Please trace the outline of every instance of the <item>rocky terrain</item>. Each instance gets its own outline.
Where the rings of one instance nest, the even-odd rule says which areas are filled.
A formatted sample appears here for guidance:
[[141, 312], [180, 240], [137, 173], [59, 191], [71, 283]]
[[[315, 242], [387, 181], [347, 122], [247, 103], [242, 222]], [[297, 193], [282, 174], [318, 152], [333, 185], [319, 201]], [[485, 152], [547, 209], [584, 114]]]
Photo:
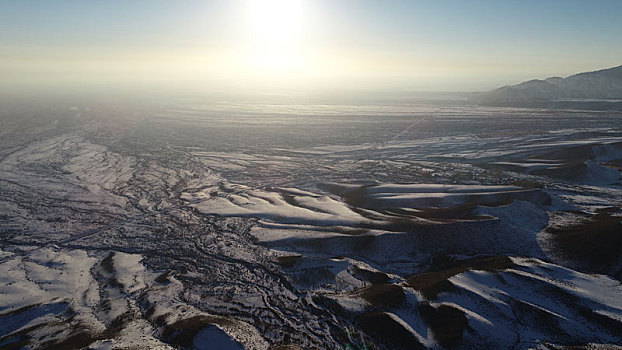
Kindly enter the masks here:
[[111, 104], [88, 100], [72, 102], [54, 100], [31, 103], [5, 101], [1, 106], [0, 157], [0, 349], [112, 349], [119, 348], [280, 349], [561, 348], [570, 347], [601, 348], [622, 345], [622, 119], [620, 113], [525, 110], [437, 104], [317, 105], [287, 103], [183, 102], [151, 104]]

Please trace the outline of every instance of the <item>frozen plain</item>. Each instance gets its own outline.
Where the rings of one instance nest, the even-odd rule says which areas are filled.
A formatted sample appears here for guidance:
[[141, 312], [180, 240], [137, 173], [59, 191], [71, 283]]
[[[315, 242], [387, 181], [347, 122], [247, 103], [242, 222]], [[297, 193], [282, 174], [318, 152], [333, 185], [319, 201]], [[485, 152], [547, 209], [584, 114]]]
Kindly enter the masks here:
[[92, 101], [8, 102], [1, 107], [0, 164], [0, 348], [197, 348], [202, 349], [393, 348], [558, 348], [571, 345], [611, 347], [622, 344], [622, 182], [622, 114], [613, 112], [555, 111], [481, 107], [435, 101], [344, 105], [267, 101], [240, 103], [181, 101], [165, 104], [112, 104]]

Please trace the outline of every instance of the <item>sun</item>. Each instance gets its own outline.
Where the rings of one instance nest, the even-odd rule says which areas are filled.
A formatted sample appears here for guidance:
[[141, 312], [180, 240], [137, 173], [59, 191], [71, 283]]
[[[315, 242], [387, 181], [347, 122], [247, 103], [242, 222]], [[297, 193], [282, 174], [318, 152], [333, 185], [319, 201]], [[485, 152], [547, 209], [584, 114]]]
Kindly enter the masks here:
[[248, 13], [248, 25], [255, 39], [263, 44], [292, 44], [300, 33], [303, 25], [303, 8], [302, 0], [249, 0]]
[[258, 75], [285, 76], [299, 73], [304, 69], [306, 57], [303, 53], [307, 47], [305, 40], [306, 19], [304, 4], [304, 0], [247, 0], [246, 13], [244, 24], [246, 28], [247, 47], [245, 64], [252, 75]]

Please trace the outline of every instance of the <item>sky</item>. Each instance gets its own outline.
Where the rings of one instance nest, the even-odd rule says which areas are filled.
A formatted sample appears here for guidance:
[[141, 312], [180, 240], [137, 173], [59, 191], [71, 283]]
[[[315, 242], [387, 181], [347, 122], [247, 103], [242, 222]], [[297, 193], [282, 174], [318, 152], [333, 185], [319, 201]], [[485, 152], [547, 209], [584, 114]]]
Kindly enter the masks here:
[[622, 1], [528, 0], [519, 1], [465, 0], [442, 1], [404, 0], [186, 0], [173, 1], [153, 0], [54, 0], [0, 0], [0, 83], [8, 86], [29, 85], [60, 86], [73, 84], [148, 85], [168, 84], [212, 88], [220, 87], [256, 89], [274, 87], [299, 88], [390, 89], [433, 91], [468, 91], [485, 90], [530, 79], [570, 75], [574, 73], [622, 65]]

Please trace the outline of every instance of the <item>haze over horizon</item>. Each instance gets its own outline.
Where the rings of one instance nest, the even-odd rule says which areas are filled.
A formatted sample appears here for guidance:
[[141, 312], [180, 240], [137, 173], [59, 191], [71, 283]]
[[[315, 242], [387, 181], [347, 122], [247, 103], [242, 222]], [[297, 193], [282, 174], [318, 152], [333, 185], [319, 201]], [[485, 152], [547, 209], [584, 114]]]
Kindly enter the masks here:
[[274, 88], [296, 89], [391, 89], [433, 91], [465, 91], [486, 90], [531, 79], [561, 76], [621, 65], [622, 46], [615, 44], [622, 35], [619, 19], [622, 1], [601, 1], [596, 4], [580, 1], [464, 2], [317, 0], [225, 0], [172, 2], [160, 1], [74, 1], [42, 2], [26, 1], [0, 3], [0, 74], [4, 88], [105, 85], [118, 87], [167, 85], [212, 89], [221, 88], [259, 90]]

